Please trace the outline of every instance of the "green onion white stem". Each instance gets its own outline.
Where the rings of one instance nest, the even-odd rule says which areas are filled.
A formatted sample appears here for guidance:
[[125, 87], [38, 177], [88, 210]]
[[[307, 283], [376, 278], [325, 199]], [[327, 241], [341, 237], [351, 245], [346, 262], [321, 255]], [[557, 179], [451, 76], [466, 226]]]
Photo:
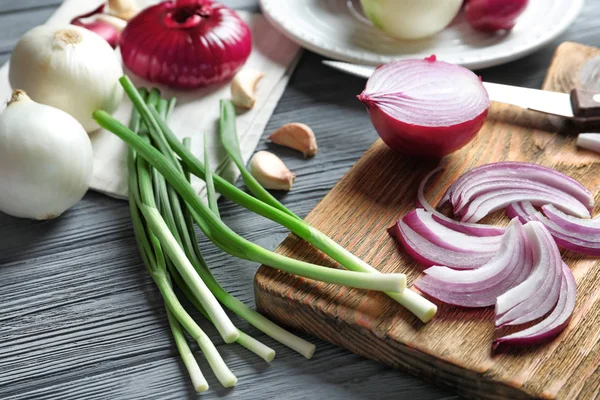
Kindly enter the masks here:
[[170, 310], [167, 307], [167, 315], [174, 339], [180, 355], [185, 366], [188, 371], [194, 387], [197, 392], [205, 392], [209, 386], [200, 369], [197, 362], [190, 349], [182, 330], [181, 326], [177, 320], [172, 314]]

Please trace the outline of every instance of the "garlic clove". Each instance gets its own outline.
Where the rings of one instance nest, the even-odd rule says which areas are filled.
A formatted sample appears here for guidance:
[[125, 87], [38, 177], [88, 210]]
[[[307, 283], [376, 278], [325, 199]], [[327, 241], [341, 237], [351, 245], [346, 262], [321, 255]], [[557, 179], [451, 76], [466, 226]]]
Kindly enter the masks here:
[[305, 158], [312, 157], [317, 153], [318, 148], [314, 132], [310, 127], [302, 123], [288, 123], [277, 129], [269, 138], [273, 143], [291, 148], [302, 152]]
[[130, 20], [138, 14], [140, 10], [139, 6], [136, 4], [135, 0], [108, 0], [108, 4], [109, 8], [108, 13], [113, 16], [121, 19], [126, 21]]
[[261, 72], [250, 69], [245, 69], [238, 72], [234, 77], [231, 84], [231, 99], [233, 104], [238, 107], [250, 109], [254, 106], [256, 100], [254, 96], [258, 81], [265, 75]]
[[264, 188], [289, 191], [295, 181], [296, 174], [290, 172], [281, 159], [274, 154], [266, 151], [260, 151], [255, 153], [249, 164], [249, 169], [251, 173]]

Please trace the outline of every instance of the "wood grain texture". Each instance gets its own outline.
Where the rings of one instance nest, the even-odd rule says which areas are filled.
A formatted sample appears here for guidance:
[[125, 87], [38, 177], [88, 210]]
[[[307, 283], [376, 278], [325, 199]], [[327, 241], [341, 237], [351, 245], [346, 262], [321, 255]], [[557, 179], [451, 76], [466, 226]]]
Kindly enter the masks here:
[[[545, 345], [508, 350], [498, 354], [491, 354], [491, 341], [500, 334], [494, 330], [493, 308], [471, 310], [439, 304], [438, 316], [426, 325], [385, 295], [311, 281], [262, 266], [255, 276], [255, 298], [260, 311], [287, 325], [300, 329], [347, 348], [356, 353], [404, 370], [470, 398], [587, 398], [600, 392], [600, 381], [592, 378], [600, 365], [600, 289], [596, 284], [600, 277], [600, 263], [564, 252], [564, 260], [572, 269], [578, 284], [577, 305], [570, 324], [557, 339]], [[418, 183], [436, 164], [395, 154], [378, 140], [307, 217], [307, 221], [383, 272], [404, 272], [412, 283], [423, 270], [387, 235], [386, 228], [414, 207]], [[435, 180], [428, 190], [428, 197], [436, 203], [446, 189], [459, 175], [478, 165], [505, 160], [534, 162], [554, 168], [576, 178], [593, 191], [598, 201], [600, 190], [600, 158], [594, 153], [576, 149], [573, 127], [558, 118], [526, 111], [513, 106], [493, 103], [485, 125], [472, 143], [447, 158], [448, 166]], [[547, 90], [568, 92], [575, 87], [589, 86], [600, 69], [600, 49], [573, 43], [564, 43], [557, 49], [543, 86]], [[336, 264], [292, 234], [276, 251], [316, 263]], [[489, 222], [508, 221], [500, 212], [488, 218]]]
[[[197, 396], [193, 391], [172, 339], [158, 292], [145, 272], [134, 244], [126, 203], [90, 192], [77, 206], [57, 220], [43, 223], [20, 220], [0, 215], [0, 399], [111, 399], [282, 399], [404, 399], [425, 400], [457, 399], [456, 395], [410, 375], [351, 353], [346, 350], [306, 334], [300, 335], [318, 345], [314, 359], [306, 360], [234, 318], [235, 324], [278, 351], [275, 359], [270, 366], [237, 345], [222, 345], [216, 332], [200, 318], [196, 319], [216, 343], [240, 381], [233, 390], [222, 390], [212, 376], [200, 352], [195, 352], [212, 388], [206, 393]], [[279, 195], [282, 202], [300, 216], [305, 216], [377, 138], [363, 106], [353, 97], [364, 88], [364, 81], [338, 73], [321, 65], [321, 58], [306, 51], [266, 129], [259, 148], [276, 152], [298, 176], [295, 187], [288, 195]], [[530, 87], [540, 87], [554, 47], [566, 39], [600, 46], [600, 0], [587, 0], [585, 8], [574, 24], [559, 38], [534, 54], [506, 65], [479, 71], [486, 80]], [[0, 43], [15, 43], [21, 33], [43, 22], [53, 11], [47, 4], [59, 4], [58, 0], [0, 0]], [[223, 286], [249, 305], [254, 306], [252, 279], [258, 265], [224, 256], [203, 239], [200, 244], [213, 271]], [[237, 232], [267, 248], [274, 249], [287, 235], [287, 230], [226, 201], [220, 201], [224, 221]], [[312, 126], [319, 140], [319, 155], [305, 161], [300, 154], [265, 143], [267, 136], [284, 122], [301, 121]], [[257, 9], [254, 0], [237, 0], [242, 6]], [[600, 380], [600, 371], [596, 371], [587, 379], [591, 382]], [[9, 51], [0, 54], [0, 62], [8, 61]], [[590, 371], [584, 364], [579, 371]]]

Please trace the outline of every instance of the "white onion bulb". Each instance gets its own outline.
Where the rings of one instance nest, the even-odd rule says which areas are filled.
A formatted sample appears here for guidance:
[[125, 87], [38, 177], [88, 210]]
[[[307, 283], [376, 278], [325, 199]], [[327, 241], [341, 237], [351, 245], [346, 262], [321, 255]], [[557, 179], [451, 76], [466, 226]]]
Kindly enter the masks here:
[[436, 34], [448, 26], [460, 10], [463, 0], [361, 0], [363, 11], [373, 24], [390, 35], [400, 39], [421, 39]]
[[76, 118], [88, 133], [99, 128], [92, 118], [92, 113], [100, 108], [112, 114], [118, 107], [124, 93], [117, 80], [123, 75], [122, 66], [116, 54], [107, 42], [97, 34], [81, 27], [70, 25], [60, 29], [51, 26], [43, 25], [32, 29], [19, 40], [11, 56], [9, 76], [11, 86], [25, 91], [34, 101], [61, 109]]
[[61, 110], [34, 102], [23, 91], [15, 90], [12, 98], [7, 107], [0, 115], [0, 194], [0, 211], [13, 216], [43, 220], [57, 217], [80, 200], [86, 192], [92, 177], [93, 157], [91, 142], [83, 127], [70, 115]]

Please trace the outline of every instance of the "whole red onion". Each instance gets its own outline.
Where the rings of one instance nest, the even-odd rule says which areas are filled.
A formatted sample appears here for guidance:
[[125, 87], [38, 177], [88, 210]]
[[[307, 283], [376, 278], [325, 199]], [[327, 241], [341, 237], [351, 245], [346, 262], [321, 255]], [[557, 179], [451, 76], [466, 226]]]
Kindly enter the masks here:
[[509, 30], [513, 28], [516, 22], [516, 18], [523, 12], [527, 5], [528, 0], [471, 0], [466, 4], [465, 11], [465, 16], [471, 27], [477, 30], [487, 32], [495, 32], [499, 30]]
[[131, 20], [121, 35], [120, 46], [124, 64], [135, 74], [149, 81], [177, 88], [195, 88], [229, 80], [243, 66], [250, 54], [252, 46], [250, 30], [246, 24], [234, 11], [219, 3], [208, 0], [178, 0], [164, 2], [146, 9]]
[[[74, 18], [71, 22], [71, 24], [85, 28], [99, 35], [106, 40], [113, 49], [117, 47], [120, 33], [120, 29], [113, 23], [108, 21], [119, 21], [117, 17], [107, 16], [104, 13], [105, 5], [103, 4], [92, 11]], [[126, 22], [121, 20], [124, 26]], [[103, 15], [107, 19], [102, 19]]]

